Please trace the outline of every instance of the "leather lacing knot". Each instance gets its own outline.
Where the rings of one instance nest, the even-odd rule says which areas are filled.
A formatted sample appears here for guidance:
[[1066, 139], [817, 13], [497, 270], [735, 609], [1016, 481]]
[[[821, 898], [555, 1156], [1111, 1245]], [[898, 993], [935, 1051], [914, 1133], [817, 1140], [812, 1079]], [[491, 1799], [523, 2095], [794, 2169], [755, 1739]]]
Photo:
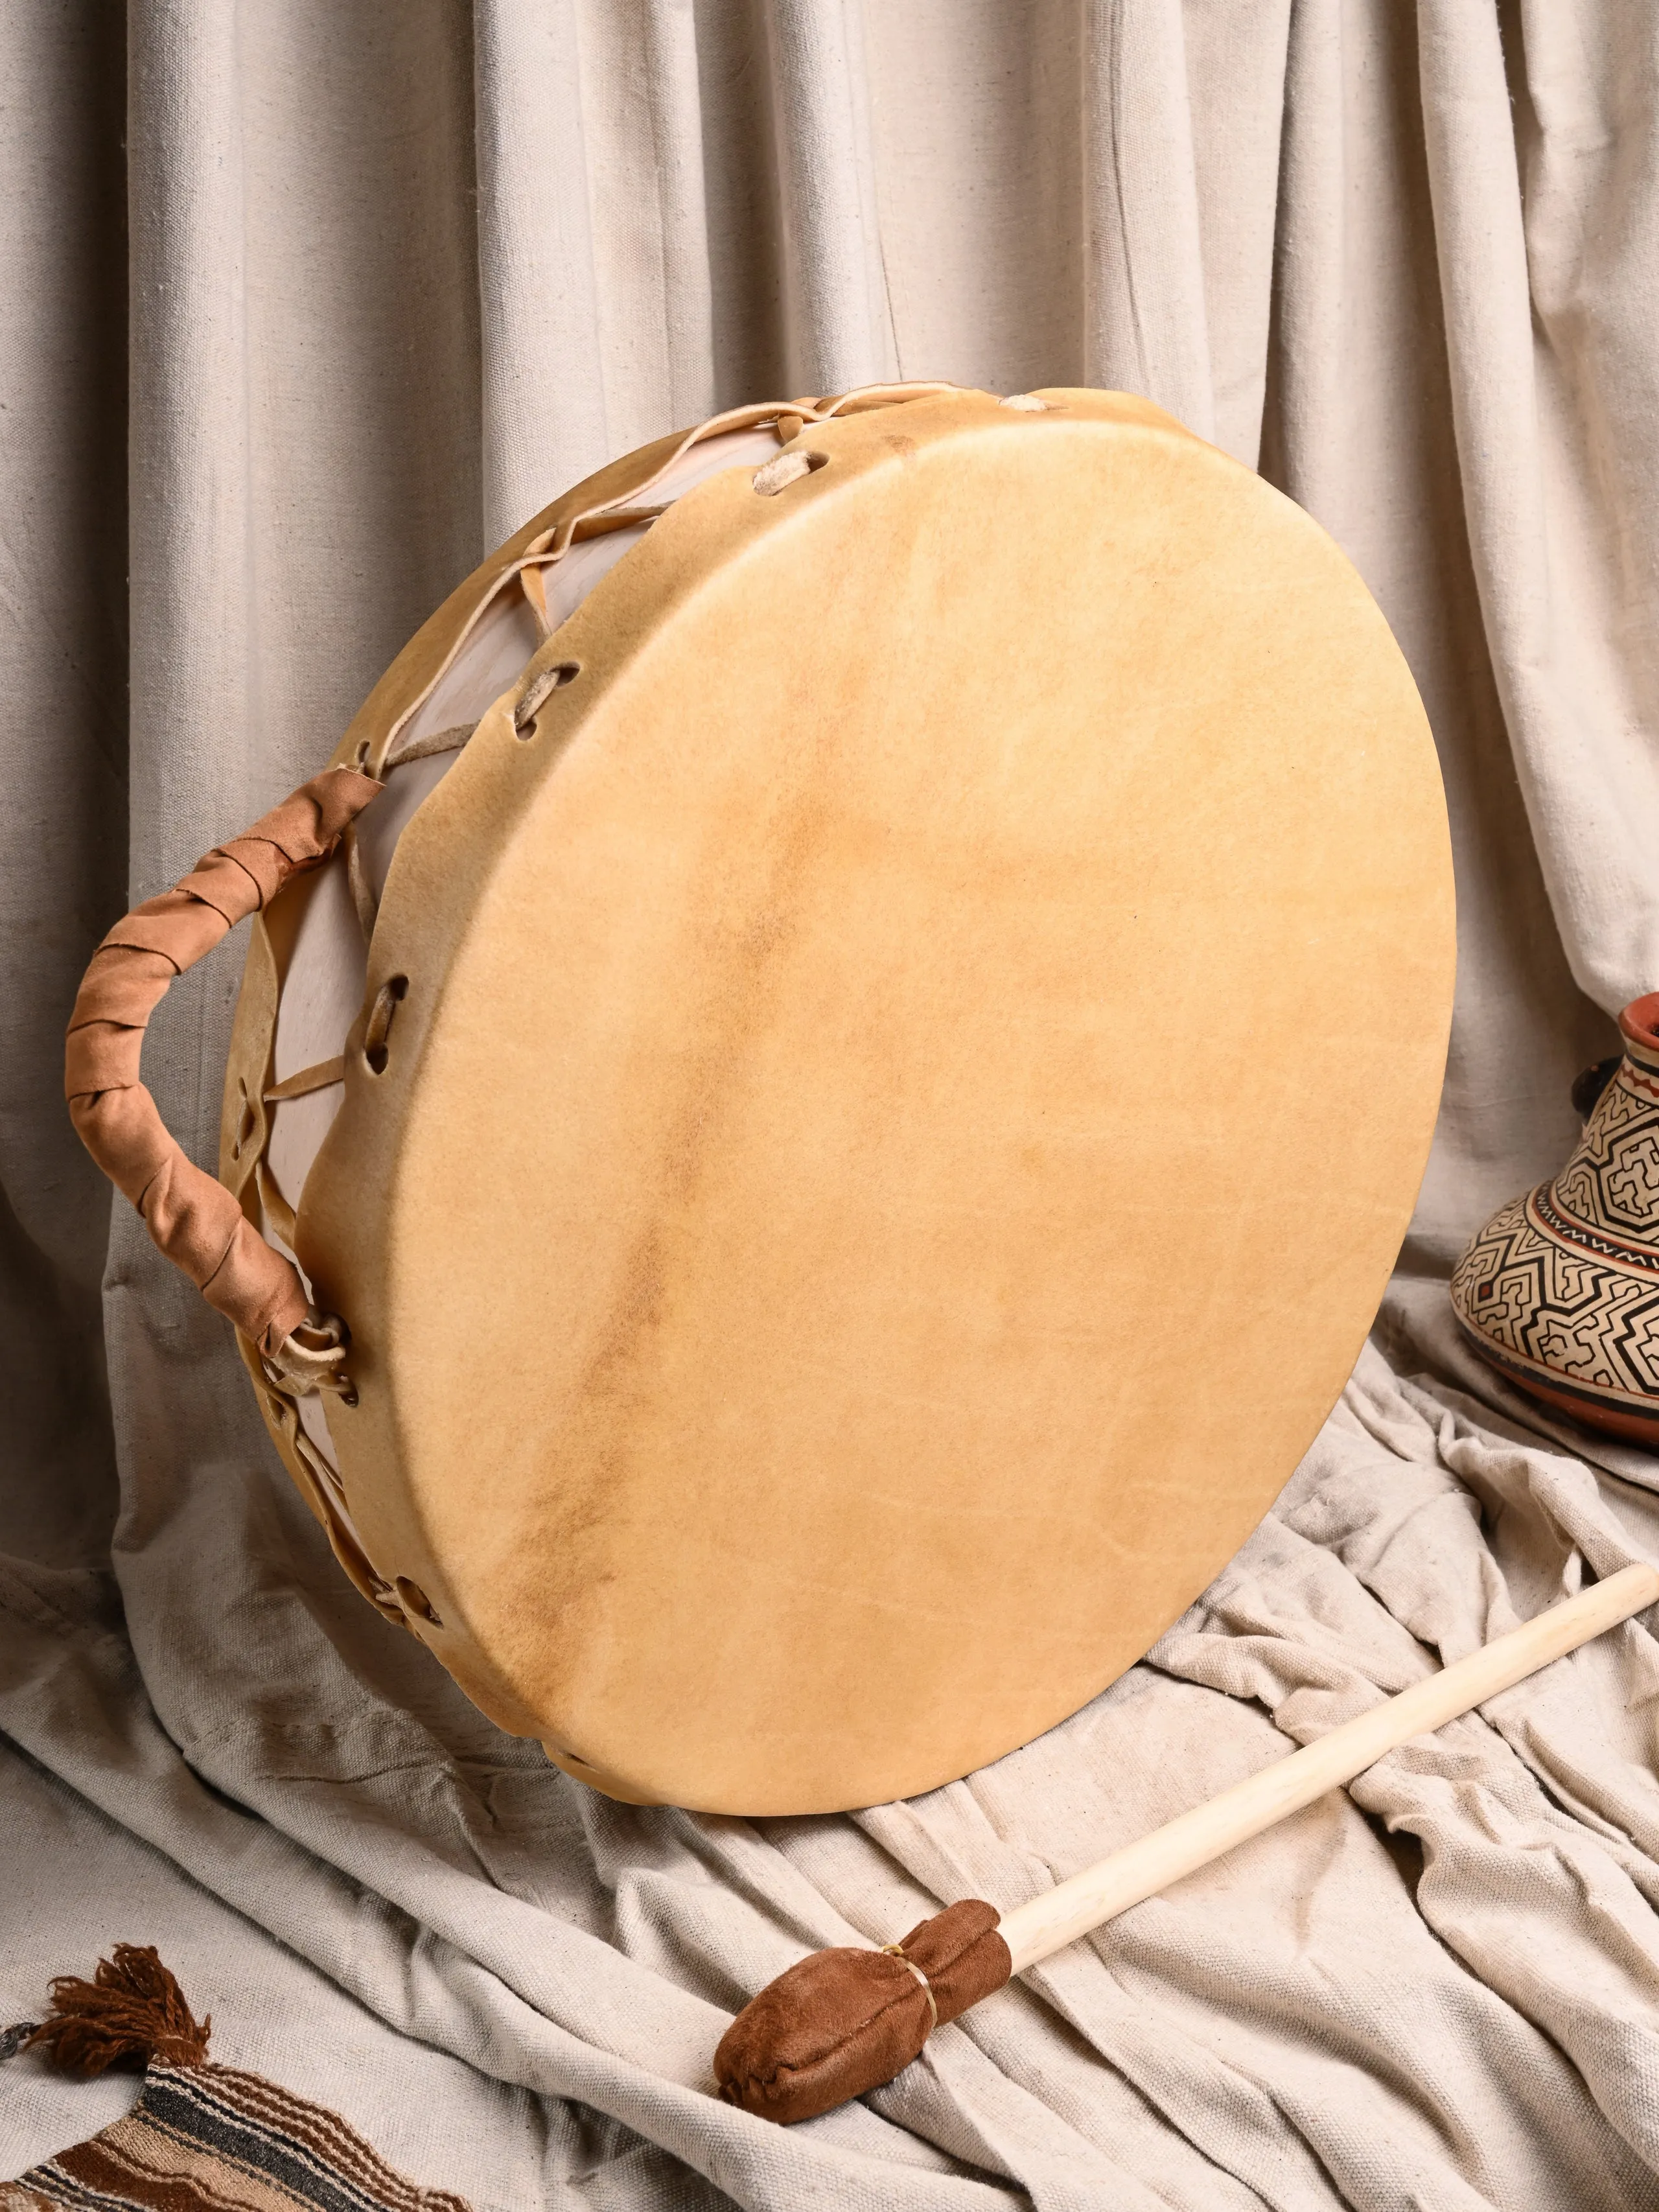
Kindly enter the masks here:
[[939, 2026], [939, 2012], [933, 1990], [927, 1974], [908, 1954], [902, 1944], [890, 1943], [878, 1948], [883, 1954], [897, 1959], [909, 1970], [922, 1989], [929, 2008], [930, 2021], [927, 2033], [931, 2034]]
[[304, 1317], [271, 1352], [261, 1353], [261, 1367], [272, 1387], [301, 1396], [322, 1390], [337, 1395], [349, 1402], [355, 1402], [355, 1388], [341, 1364], [350, 1334], [341, 1316], [323, 1313], [312, 1305]]

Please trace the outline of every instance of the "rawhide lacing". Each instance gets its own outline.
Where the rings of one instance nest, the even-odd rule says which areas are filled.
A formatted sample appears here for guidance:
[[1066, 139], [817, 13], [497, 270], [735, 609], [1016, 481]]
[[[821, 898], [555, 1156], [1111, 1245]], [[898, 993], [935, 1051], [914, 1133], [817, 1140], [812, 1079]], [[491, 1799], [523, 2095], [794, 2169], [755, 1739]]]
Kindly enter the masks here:
[[561, 513], [513, 541], [514, 550], [489, 574], [483, 589], [416, 696], [408, 699], [378, 732], [349, 734], [349, 760], [361, 770], [380, 775], [425, 750], [451, 750], [436, 740], [417, 739], [406, 750], [399, 742], [402, 732], [435, 691], [487, 608], [515, 581], [534, 611], [544, 641], [552, 632], [545, 623], [546, 594], [543, 571], [562, 561], [574, 545], [615, 531], [655, 522], [672, 502], [651, 502], [647, 496], [696, 446], [733, 431], [771, 429], [781, 448], [809, 425], [956, 392], [962, 387], [943, 381], [870, 385], [836, 396], [757, 403], [723, 411], [655, 450], [655, 458], [623, 486], [612, 483], [609, 498]]

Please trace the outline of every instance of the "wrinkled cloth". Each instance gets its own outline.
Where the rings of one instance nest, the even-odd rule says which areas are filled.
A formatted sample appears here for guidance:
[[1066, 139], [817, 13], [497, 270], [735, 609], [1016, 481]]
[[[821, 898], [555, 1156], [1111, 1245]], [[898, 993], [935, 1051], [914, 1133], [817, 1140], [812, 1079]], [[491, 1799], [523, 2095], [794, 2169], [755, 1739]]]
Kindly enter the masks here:
[[[0, 726], [0, 1269], [9, 1394], [0, 1464], [0, 1995], [15, 2019], [115, 1940], [157, 1942], [242, 2063], [335, 2108], [418, 2179], [489, 2205], [1253, 2208], [1659, 2206], [1654, 1643], [1631, 1623], [974, 2006], [869, 2102], [781, 2130], [716, 2100], [711, 2054], [744, 2000], [805, 1950], [894, 1937], [956, 1897], [1019, 1900], [1629, 1557], [1659, 1558], [1659, 1468], [1527, 1408], [1450, 1334], [1443, 1278], [1469, 1231], [1572, 1147], [1571, 1077], [1614, 1048], [1617, 1006], [1659, 982], [1655, 335], [1659, 27], [1644, 0], [131, 0], [125, 9], [11, 9], [0, 16], [9, 128], [0, 135], [0, 650], [9, 711]], [[992, 1769], [915, 1802], [839, 1818], [747, 1823], [611, 1805], [489, 1727], [428, 1658], [356, 1597], [270, 1455], [226, 1328], [109, 1199], [62, 1109], [59, 1045], [79, 975], [106, 927], [321, 766], [373, 680], [489, 544], [611, 454], [739, 400], [841, 389], [898, 374], [1018, 389], [1084, 382], [1144, 392], [1300, 500], [1355, 559], [1408, 654], [1441, 749], [1458, 872], [1460, 979], [1443, 1109], [1402, 1269], [1356, 1379], [1261, 1530], [1152, 1656], [1079, 1716]], [[146, 1038], [144, 1080], [196, 1161], [212, 1162], [236, 939], [171, 988]], [[106, 2122], [131, 2084], [66, 2092], [20, 2059], [0, 2073], [0, 2149], [13, 2172]]]

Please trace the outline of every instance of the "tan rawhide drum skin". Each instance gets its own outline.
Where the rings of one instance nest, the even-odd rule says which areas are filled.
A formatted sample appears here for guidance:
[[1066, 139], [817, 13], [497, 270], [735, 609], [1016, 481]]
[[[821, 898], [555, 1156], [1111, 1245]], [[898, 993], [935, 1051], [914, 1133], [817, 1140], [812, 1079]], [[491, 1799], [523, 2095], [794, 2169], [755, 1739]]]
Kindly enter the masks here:
[[270, 1241], [296, 1251], [318, 1307], [344, 1317], [350, 1395], [301, 1395], [246, 1349], [276, 1441], [360, 1587], [428, 1644], [486, 1713], [614, 1796], [761, 1815], [885, 1802], [957, 1778], [1071, 1715], [1146, 1650], [1256, 1525], [1334, 1402], [1366, 1331], [1410, 1215], [1437, 1109], [1453, 985], [1453, 895], [1443, 794], [1422, 707], [1382, 618], [1342, 553], [1294, 504], [1145, 402], [1082, 390], [1020, 397], [902, 386], [842, 404], [750, 410], [617, 463], [544, 513], [450, 598], [377, 686], [334, 758], [386, 781], [334, 860], [279, 894], [256, 924], [228, 1079], [222, 1176]]

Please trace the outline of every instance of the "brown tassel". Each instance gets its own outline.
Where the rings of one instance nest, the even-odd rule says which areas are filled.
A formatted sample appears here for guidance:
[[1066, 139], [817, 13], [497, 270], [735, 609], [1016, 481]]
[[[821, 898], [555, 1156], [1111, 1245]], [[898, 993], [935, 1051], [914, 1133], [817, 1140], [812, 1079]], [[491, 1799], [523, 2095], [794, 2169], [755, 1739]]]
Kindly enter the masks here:
[[47, 2045], [52, 2064], [61, 2072], [92, 2079], [113, 2066], [143, 2067], [153, 2058], [176, 2066], [192, 2066], [206, 2060], [211, 2015], [199, 2023], [194, 2019], [173, 1975], [161, 1963], [155, 1947], [116, 1944], [112, 1959], [99, 1961], [93, 1981], [66, 1975], [52, 1981], [51, 2014], [28, 2036], [23, 2046]]

